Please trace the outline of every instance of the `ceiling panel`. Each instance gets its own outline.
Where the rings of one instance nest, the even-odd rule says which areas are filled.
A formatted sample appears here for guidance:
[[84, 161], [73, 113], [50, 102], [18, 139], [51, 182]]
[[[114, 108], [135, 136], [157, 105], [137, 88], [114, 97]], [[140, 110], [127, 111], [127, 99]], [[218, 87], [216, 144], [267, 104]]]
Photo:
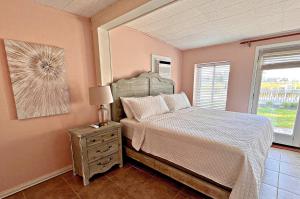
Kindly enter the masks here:
[[292, 31], [300, 29], [300, 0], [180, 0], [176, 2], [126, 24], [129, 27], [143, 32], [166, 42], [180, 49], [187, 49], [212, 45], [236, 41], [248, 38], [285, 32]]
[[49, 6], [62, 10], [78, 15], [88, 17], [95, 15], [98, 11], [103, 9], [108, 6], [117, 1], [118, 0], [35, 0], [36, 2], [40, 4]]

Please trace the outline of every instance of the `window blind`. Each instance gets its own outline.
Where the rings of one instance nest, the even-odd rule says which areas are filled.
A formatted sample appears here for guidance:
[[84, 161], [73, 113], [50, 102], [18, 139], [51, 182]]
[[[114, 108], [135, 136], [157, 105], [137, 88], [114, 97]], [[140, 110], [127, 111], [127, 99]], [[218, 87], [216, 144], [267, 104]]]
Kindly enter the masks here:
[[194, 75], [194, 80], [193, 103], [194, 106], [198, 106], [204, 108], [208, 108], [222, 110], [226, 110], [227, 93], [228, 87], [228, 83], [230, 68], [230, 62], [215, 62], [217, 63], [198, 64], [195, 66]]
[[300, 67], [300, 51], [298, 50], [289, 50], [291, 51], [286, 50], [286, 51], [277, 52], [273, 53], [263, 53], [260, 57], [261, 65], [261, 69], [264, 70], [274, 69], [279, 68], [283, 68]]

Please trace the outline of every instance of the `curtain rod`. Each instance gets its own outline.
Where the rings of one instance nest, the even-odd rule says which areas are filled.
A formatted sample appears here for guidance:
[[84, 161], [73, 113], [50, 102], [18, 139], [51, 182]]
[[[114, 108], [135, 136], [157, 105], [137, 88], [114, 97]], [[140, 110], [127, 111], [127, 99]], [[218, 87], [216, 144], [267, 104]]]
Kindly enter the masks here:
[[285, 34], [273, 36], [257, 39], [246, 40], [239, 43], [242, 44], [248, 44], [249, 48], [251, 45], [251, 43], [255, 43], [256, 42], [268, 40], [280, 38], [293, 36], [300, 35], [300, 32], [297, 32], [293, 33]]

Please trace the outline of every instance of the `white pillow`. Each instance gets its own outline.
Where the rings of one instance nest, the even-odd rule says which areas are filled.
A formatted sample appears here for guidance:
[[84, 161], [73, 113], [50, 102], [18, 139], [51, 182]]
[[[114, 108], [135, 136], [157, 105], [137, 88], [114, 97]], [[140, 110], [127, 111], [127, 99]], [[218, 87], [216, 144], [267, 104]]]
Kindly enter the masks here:
[[127, 101], [131, 111], [132, 111], [133, 115], [136, 120], [140, 121], [148, 117], [155, 115], [162, 114], [168, 112], [169, 112], [168, 106], [167, 105], [161, 96], [146, 96], [148, 97], [134, 98], [127, 98]]
[[179, 110], [185, 108], [191, 107], [191, 105], [185, 93], [183, 92], [182, 92], [178, 94], [165, 95], [167, 94], [162, 94], [162, 96], [165, 101], [167, 105], [170, 110], [170, 111], [174, 111]]
[[125, 113], [128, 119], [130, 119], [134, 118], [133, 114], [128, 104], [128, 100], [129, 98], [124, 97], [120, 97], [123, 107]]

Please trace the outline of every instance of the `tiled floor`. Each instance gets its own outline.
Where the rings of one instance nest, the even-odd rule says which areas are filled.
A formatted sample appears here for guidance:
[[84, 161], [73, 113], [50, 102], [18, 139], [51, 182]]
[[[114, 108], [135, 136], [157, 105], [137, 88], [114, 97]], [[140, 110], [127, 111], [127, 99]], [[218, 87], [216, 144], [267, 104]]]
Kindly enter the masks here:
[[98, 175], [93, 178], [89, 186], [84, 187], [82, 184], [82, 178], [77, 176], [73, 176], [72, 171], [30, 188], [11, 196], [5, 199], [79, 199], [77, 198], [86, 199], [170, 199], [181, 199], [186, 198], [197, 199], [206, 199], [207, 197], [167, 177], [134, 161], [127, 161], [123, 168], [115, 167], [110, 171], [103, 175]]
[[276, 148], [271, 148], [267, 159], [265, 165], [265, 171], [263, 181], [261, 188], [260, 199], [300, 199], [300, 153], [285, 150]]
[[[94, 199], [130, 199], [146, 199], [150, 198], [161, 199], [166, 199], [197, 198], [201, 199], [208, 198], [173, 180], [135, 162], [131, 161], [125, 164], [124, 168], [120, 169], [116, 167], [104, 175], [96, 175], [89, 186], [83, 187], [81, 178], [77, 176], [73, 176], [71, 172], [62, 175], [30, 188], [9, 197], [6, 199], [67, 199], [71, 198]], [[293, 152], [280, 149], [272, 148], [267, 159], [265, 173], [261, 189], [261, 199], [300, 199], [300, 153]]]

